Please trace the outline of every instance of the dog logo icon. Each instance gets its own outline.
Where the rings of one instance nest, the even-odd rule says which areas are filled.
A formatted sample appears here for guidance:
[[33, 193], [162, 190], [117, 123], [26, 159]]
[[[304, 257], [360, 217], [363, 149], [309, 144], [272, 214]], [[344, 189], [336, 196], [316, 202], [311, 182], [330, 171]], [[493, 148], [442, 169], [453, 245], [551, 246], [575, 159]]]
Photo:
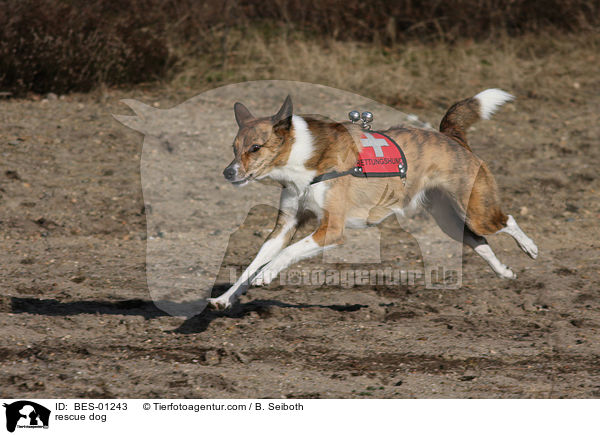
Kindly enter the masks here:
[[14, 432], [16, 428], [48, 428], [51, 411], [43, 406], [31, 401], [22, 400], [7, 404], [2, 404], [6, 409], [6, 427], [9, 432]]

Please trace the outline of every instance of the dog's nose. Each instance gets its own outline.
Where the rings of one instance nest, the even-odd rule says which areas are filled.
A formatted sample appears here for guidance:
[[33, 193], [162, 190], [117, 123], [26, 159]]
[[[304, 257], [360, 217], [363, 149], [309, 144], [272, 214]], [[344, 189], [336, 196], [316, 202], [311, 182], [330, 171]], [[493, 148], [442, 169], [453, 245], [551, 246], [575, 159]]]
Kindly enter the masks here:
[[234, 178], [236, 172], [235, 169], [231, 167], [227, 167], [223, 172], [224, 177], [228, 180], [230, 180]]

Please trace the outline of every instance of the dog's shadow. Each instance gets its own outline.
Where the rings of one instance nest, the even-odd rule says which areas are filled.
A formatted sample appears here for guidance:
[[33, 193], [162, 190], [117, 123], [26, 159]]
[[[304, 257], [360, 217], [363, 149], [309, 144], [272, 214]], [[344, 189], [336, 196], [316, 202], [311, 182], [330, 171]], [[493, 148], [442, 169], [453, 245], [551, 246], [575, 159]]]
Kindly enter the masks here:
[[356, 311], [369, 306], [359, 304], [345, 305], [333, 304], [329, 305], [319, 304], [299, 304], [285, 303], [280, 301], [268, 299], [258, 299], [244, 303], [237, 303], [230, 309], [223, 311], [206, 310], [201, 314], [193, 317], [188, 320], [171, 332], [185, 334], [191, 334], [203, 332], [209, 327], [210, 323], [216, 319], [223, 318], [242, 318], [255, 313], [260, 317], [270, 317], [272, 313], [271, 307], [277, 307], [293, 309], [319, 308], [328, 309], [339, 312], [351, 312]]
[[[95, 300], [64, 302], [54, 299], [42, 299], [22, 297], [11, 297], [9, 311], [16, 314], [25, 313], [49, 316], [70, 316], [84, 314], [118, 315], [125, 316], [143, 316], [146, 320], [169, 316], [169, 314], [157, 308], [152, 300], [134, 299], [115, 301], [109, 301]], [[194, 334], [206, 331], [213, 321], [220, 318], [243, 318], [256, 312], [260, 317], [272, 316], [271, 307], [277, 307], [293, 309], [320, 308], [341, 312], [348, 312], [357, 311], [368, 306], [357, 304], [349, 305], [295, 304], [282, 302], [275, 300], [267, 300], [255, 300], [244, 303], [237, 303], [230, 309], [223, 311], [215, 311], [207, 308], [201, 313], [184, 321], [181, 325], [169, 332], [179, 334]]]

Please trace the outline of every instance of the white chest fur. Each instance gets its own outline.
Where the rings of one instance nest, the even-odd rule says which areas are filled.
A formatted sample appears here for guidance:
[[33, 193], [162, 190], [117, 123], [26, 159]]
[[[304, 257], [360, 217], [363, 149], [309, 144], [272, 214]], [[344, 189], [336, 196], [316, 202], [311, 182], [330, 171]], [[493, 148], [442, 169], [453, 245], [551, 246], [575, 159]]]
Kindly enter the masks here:
[[312, 211], [320, 219], [323, 215], [323, 211], [326, 193], [328, 189], [327, 183], [317, 183], [311, 186], [310, 183], [316, 175], [316, 170], [306, 168], [306, 163], [312, 156], [314, 152], [314, 138], [310, 130], [306, 121], [300, 116], [292, 116], [292, 122], [294, 137], [294, 142], [291, 148], [289, 157], [285, 165], [272, 169], [268, 176], [281, 182], [292, 190], [296, 192], [300, 208]]

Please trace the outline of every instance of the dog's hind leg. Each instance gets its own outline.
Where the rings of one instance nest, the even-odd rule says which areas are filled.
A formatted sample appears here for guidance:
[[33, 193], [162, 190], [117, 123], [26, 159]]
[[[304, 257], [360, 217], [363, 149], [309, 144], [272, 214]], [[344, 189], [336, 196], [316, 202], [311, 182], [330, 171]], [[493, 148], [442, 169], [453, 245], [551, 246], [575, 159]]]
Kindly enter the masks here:
[[508, 219], [505, 227], [499, 230], [498, 233], [506, 233], [512, 236], [523, 251], [528, 254], [531, 258], [536, 259], [538, 254], [538, 249], [536, 245], [531, 238], [528, 237], [521, 229], [518, 225], [515, 219], [510, 215], [508, 215]]
[[515, 279], [516, 275], [511, 269], [499, 261], [495, 254], [487, 242], [474, 247], [474, 251], [484, 259], [490, 266], [499, 277], [509, 279]]
[[460, 203], [461, 209], [466, 209], [466, 223], [475, 234], [482, 235], [489, 235], [494, 234], [506, 226], [508, 217], [501, 209], [500, 202], [495, 181], [490, 171], [483, 161], [479, 166], [477, 174], [470, 190], [463, 190], [461, 193]]
[[460, 208], [448, 194], [438, 189], [428, 190], [424, 203], [424, 207], [434, 218], [439, 227], [448, 235], [455, 240], [461, 242], [470, 247], [485, 260], [499, 277], [510, 279], [517, 278], [512, 270], [498, 260], [498, 259], [484, 237], [473, 232], [465, 223], [464, 219], [460, 215], [458, 209]]
[[538, 249], [534, 242], [521, 230], [512, 216], [504, 214], [500, 207], [496, 184], [489, 170], [485, 164], [482, 164], [473, 185], [468, 204], [467, 213], [467, 225], [477, 234], [483, 235], [488, 234], [494, 234], [505, 232], [509, 234], [515, 239], [522, 250], [532, 258], [536, 258], [538, 253]]

